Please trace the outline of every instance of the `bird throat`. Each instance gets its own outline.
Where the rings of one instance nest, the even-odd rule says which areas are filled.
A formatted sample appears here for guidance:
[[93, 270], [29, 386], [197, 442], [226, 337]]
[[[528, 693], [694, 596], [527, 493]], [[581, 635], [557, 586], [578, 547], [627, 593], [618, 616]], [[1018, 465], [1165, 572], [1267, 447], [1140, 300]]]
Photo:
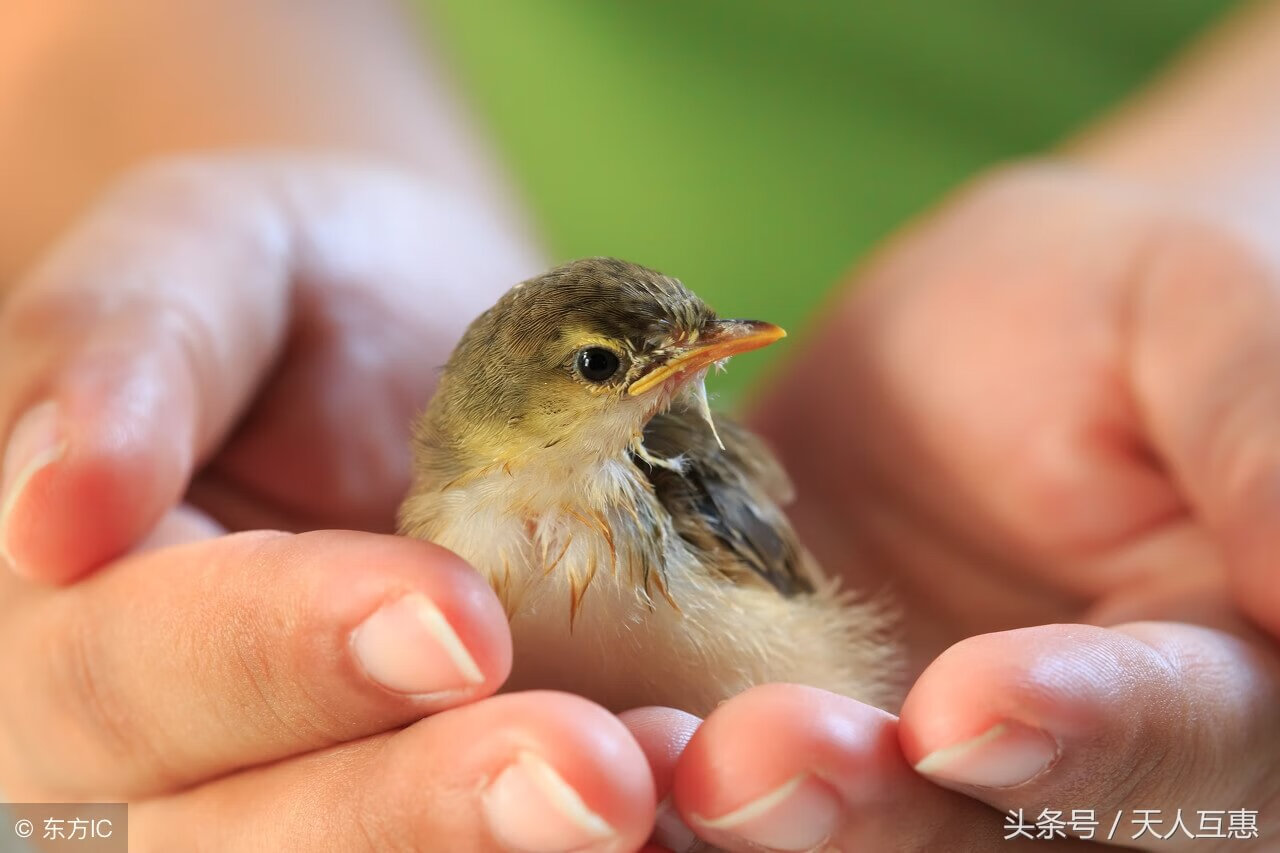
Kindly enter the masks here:
[[[692, 559], [639, 464], [683, 473], [683, 453], [668, 457], [650, 452], [644, 445], [645, 420], [633, 429], [628, 443], [599, 455], [584, 453], [570, 442], [559, 442], [515, 458], [495, 460], [463, 470], [419, 468], [425, 476], [406, 503], [402, 517], [409, 523], [404, 532], [436, 542], [458, 554], [485, 575], [513, 620], [524, 611], [566, 607], [570, 627], [577, 619], [589, 591], [596, 586], [598, 596], [624, 602], [638, 618], [660, 605], [679, 610], [669, 588], [668, 570]], [[683, 407], [702, 421], [718, 446], [724, 448], [710, 411], [703, 370], [663, 389], [649, 418], [671, 407]]]
[[[405, 518], [414, 520], [407, 533], [436, 542], [463, 557], [488, 579], [512, 620], [526, 613], [536, 617], [541, 611], [566, 609], [570, 629], [578, 618], [588, 592], [629, 604], [624, 610], [640, 617], [657, 606], [674, 606], [665, 574], [673, 556], [685, 548], [633, 457], [634, 447], [622, 449], [614, 456], [585, 463], [568, 448], [556, 447], [516, 463], [493, 463], [431, 488], [418, 488], [406, 504]], [[638, 444], [644, 462], [676, 468], [680, 460], [655, 459]]]

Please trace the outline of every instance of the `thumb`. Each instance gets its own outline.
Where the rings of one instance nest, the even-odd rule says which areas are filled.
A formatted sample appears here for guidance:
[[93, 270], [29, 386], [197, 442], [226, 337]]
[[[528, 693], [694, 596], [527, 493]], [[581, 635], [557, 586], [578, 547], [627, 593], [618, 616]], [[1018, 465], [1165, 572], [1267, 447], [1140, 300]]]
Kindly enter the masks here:
[[1274, 794], [1273, 770], [1280, 747], [1273, 722], [1280, 685], [1274, 649], [1219, 631], [1180, 623], [1140, 622], [1107, 629], [1080, 625], [1050, 625], [971, 637], [950, 648], [923, 672], [904, 704], [899, 732], [905, 756], [929, 779], [1036, 825], [1024, 837], [1042, 840], [1066, 834], [1143, 849], [1200, 849], [1192, 840], [1225, 836], [1212, 825], [1215, 812], [1226, 826], [1228, 813], [1251, 813], [1257, 829], [1241, 829], [1239, 838], [1274, 838], [1275, 820], [1265, 809]]

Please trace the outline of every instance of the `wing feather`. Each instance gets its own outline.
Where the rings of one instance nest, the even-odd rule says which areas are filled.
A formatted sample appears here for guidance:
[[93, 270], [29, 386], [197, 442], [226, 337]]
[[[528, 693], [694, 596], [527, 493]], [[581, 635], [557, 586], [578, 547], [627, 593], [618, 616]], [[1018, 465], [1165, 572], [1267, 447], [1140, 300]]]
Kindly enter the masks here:
[[694, 412], [671, 411], [654, 417], [646, 428], [643, 439], [646, 450], [655, 457], [681, 460], [672, 467], [653, 465], [637, 457], [632, 458], [649, 479], [660, 502], [673, 518], [675, 528], [684, 540], [700, 552], [705, 565], [738, 583], [766, 583], [785, 595], [814, 591], [817, 570], [801, 547], [780, 506], [793, 499], [793, 489], [783, 469], [761, 440], [728, 418], [716, 414], [714, 424], [724, 447], [720, 447], [708, 425]]

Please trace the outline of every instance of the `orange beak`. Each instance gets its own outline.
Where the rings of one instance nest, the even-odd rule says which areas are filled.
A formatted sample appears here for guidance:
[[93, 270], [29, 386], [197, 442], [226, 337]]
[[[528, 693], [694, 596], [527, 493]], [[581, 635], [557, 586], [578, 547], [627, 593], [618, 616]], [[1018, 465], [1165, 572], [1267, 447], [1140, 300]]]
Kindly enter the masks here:
[[658, 364], [631, 383], [627, 390], [630, 395], [642, 394], [671, 379], [680, 380], [725, 358], [764, 347], [786, 336], [785, 330], [767, 322], [743, 320], [717, 320], [705, 327], [696, 341], [680, 350], [672, 357]]

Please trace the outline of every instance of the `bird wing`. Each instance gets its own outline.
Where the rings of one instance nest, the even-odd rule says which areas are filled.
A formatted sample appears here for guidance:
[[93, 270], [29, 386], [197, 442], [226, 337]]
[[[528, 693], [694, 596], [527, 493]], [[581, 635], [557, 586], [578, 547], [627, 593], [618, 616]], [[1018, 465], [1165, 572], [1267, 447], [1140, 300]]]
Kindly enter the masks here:
[[649, 455], [679, 461], [670, 467], [652, 464], [634, 456], [635, 462], [648, 478], [659, 501], [669, 513], [680, 536], [699, 552], [703, 565], [738, 583], [766, 583], [785, 595], [814, 591], [816, 569], [800, 545], [780, 506], [792, 499], [793, 489], [782, 468], [761, 440], [732, 420], [716, 415], [714, 424], [724, 447], [720, 446], [702, 416], [694, 411], [673, 411], [655, 416], [645, 429], [643, 441]]

